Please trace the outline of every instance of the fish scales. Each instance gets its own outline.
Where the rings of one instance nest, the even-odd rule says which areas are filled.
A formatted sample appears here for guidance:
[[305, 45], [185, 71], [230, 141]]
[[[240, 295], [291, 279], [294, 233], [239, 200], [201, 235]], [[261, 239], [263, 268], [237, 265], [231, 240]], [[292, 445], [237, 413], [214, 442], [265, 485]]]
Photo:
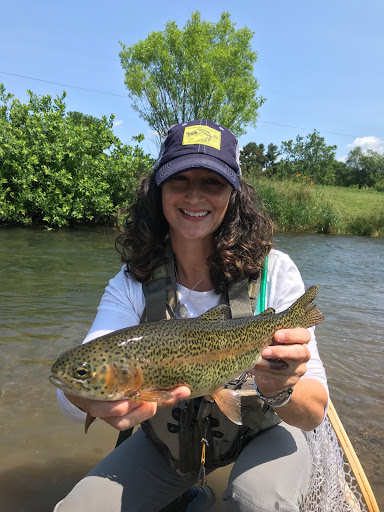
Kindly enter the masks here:
[[70, 393], [92, 399], [107, 400], [129, 399], [162, 401], [170, 398], [166, 391], [180, 385], [187, 385], [191, 390], [191, 397], [213, 394], [228, 382], [241, 373], [250, 369], [259, 361], [262, 350], [272, 342], [275, 331], [282, 328], [309, 327], [323, 321], [323, 315], [312, 302], [319, 288], [314, 285], [288, 309], [276, 315], [271, 308], [258, 316], [226, 320], [225, 313], [227, 306], [223, 305], [213, 308], [197, 318], [172, 321], [164, 320], [154, 323], [142, 324], [113, 332], [70, 350], [59, 357], [52, 367], [51, 383]]

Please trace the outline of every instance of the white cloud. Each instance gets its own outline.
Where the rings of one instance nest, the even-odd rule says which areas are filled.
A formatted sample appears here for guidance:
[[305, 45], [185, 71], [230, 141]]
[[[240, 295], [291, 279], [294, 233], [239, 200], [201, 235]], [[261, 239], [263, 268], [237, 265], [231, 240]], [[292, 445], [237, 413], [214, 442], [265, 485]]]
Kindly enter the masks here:
[[[369, 150], [372, 150], [381, 154], [384, 154], [384, 140], [374, 136], [366, 136], [364, 137], [359, 137], [355, 139], [352, 143], [347, 145], [348, 150], [352, 150], [357, 147], [361, 147], [364, 154]], [[338, 158], [339, 161], [344, 162], [347, 160], [348, 155], [344, 155]]]
[[123, 125], [124, 121], [122, 120], [115, 120], [113, 123], [113, 127], [117, 127]]
[[384, 154], [384, 139], [380, 139], [374, 136], [367, 136], [361, 137], [355, 139], [351, 144], [347, 145], [347, 148], [352, 149], [356, 147], [361, 147], [364, 154], [369, 149], [379, 153]]

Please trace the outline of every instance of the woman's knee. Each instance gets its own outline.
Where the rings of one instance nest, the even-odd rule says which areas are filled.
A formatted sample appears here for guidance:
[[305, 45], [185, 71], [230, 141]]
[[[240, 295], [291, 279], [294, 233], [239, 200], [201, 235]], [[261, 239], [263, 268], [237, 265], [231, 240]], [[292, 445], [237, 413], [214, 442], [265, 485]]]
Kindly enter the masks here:
[[298, 512], [300, 504], [305, 497], [296, 490], [287, 490], [286, 486], [276, 485], [276, 481], [263, 482], [251, 481], [247, 479], [238, 478], [229, 485], [223, 494], [223, 501], [226, 510], [233, 512]]
[[227, 510], [244, 512], [251, 511], [281, 511], [290, 512], [297, 511], [307, 491], [310, 468], [310, 457], [308, 447], [301, 431], [285, 425], [280, 425], [262, 433], [249, 443], [241, 453], [232, 470], [227, 488], [223, 495], [223, 499]]
[[263, 508], [260, 508], [258, 503], [256, 503], [248, 489], [243, 486], [236, 483], [232, 482], [227, 488], [224, 492], [222, 497], [224, 505], [226, 510], [233, 512], [243, 512], [263, 510]]
[[54, 512], [82, 512], [85, 510], [102, 510], [110, 512], [121, 512], [121, 508], [123, 491], [123, 487], [120, 483], [107, 478], [96, 476], [87, 476], [77, 484], [67, 496], [55, 506]]

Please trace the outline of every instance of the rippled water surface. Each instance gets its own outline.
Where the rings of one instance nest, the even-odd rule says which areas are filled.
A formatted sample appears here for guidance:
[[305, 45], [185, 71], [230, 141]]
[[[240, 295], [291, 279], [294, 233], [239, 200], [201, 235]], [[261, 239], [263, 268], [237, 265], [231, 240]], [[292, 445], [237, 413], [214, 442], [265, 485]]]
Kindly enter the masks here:
[[[1, 510], [5, 512], [43, 512], [52, 510], [53, 505], [96, 463], [113, 448], [117, 435], [101, 422], [95, 423], [88, 435], [84, 435], [82, 425], [73, 424], [62, 416], [56, 404], [55, 390], [48, 382], [50, 365], [57, 355], [79, 343], [85, 335], [92, 321], [103, 290], [108, 281], [120, 268], [119, 258], [113, 247], [114, 233], [106, 228], [94, 228], [70, 231], [48, 231], [14, 228], [0, 230], [0, 444], [1, 452], [0, 483]], [[320, 350], [327, 371], [332, 399], [370, 481], [380, 507], [384, 508], [384, 372], [384, 239], [298, 234], [277, 234], [274, 240], [278, 248], [289, 253], [299, 267], [307, 286], [317, 283], [321, 285], [317, 302], [327, 319], [316, 329]]]

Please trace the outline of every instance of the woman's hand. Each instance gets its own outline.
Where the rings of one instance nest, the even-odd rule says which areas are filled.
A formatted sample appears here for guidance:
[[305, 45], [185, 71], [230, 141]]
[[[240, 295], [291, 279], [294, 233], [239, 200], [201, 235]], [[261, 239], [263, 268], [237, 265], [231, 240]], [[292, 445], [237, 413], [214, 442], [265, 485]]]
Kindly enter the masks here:
[[[261, 361], [249, 372], [255, 376], [256, 384], [261, 393], [267, 397], [273, 397], [292, 386], [294, 390], [289, 403], [274, 409], [281, 419], [287, 423], [304, 430], [311, 430], [319, 425], [323, 419], [328, 397], [326, 390], [320, 382], [310, 378], [300, 379], [306, 373], [306, 364], [311, 357], [307, 345], [311, 337], [310, 332], [303, 328], [278, 330], [274, 336], [275, 342], [263, 351]], [[267, 361], [272, 359], [283, 361], [285, 368], [277, 369]]]
[[188, 398], [190, 394], [190, 388], [181, 386], [169, 391], [175, 396], [172, 399], [165, 402], [150, 402], [125, 400], [115, 401], [101, 401], [88, 399], [72, 395], [65, 393], [66, 397], [75, 405], [92, 416], [101, 419], [115, 428], [120, 431], [126, 430], [133, 427], [150, 418], [156, 414], [158, 408], [174, 405], [180, 401]]
[[[263, 395], [267, 397], [271, 397], [276, 395], [290, 387], [294, 387], [306, 371], [306, 364], [310, 358], [310, 353], [306, 345], [310, 341], [311, 335], [307, 329], [302, 328], [278, 330], [274, 336], [275, 342], [262, 351], [262, 360], [249, 372], [254, 376], [258, 388]], [[277, 369], [271, 360], [280, 360], [286, 363], [285, 368]]]

